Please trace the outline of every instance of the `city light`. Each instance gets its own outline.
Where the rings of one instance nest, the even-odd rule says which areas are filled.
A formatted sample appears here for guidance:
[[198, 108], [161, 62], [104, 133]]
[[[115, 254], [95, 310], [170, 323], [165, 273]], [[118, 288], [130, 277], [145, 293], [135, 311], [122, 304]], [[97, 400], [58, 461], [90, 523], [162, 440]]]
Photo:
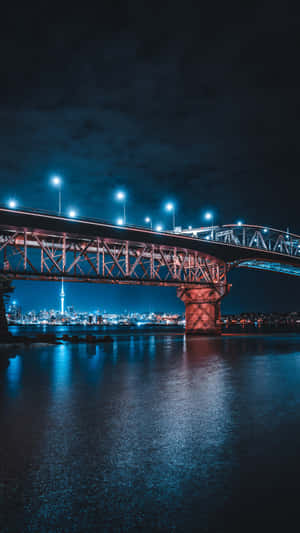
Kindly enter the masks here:
[[8, 207], [11, 209], [15, 209], [17, 207], [17, 203], [16, 201], [12, 199], [12, 201], [11, 199], [8, 203]]
[[125, 224], [124, 223], [123, 218], [119, 217], [121, 218], [118, 218], [116, 222], [118, 223], [116, 224], [121, 226]]
[[238, 221], [237, 224], [238, 226], [242, 226], [243, 224], [243, 222], [242, 221]]
[[69, 217], [71, 218], [75, 218], [76, 216], [76, 211], [72, 209], [69, 211]]
[[161, 232], [163, 229], [162, 225], [158, 224], [155, 229], [157, 230], [155, 231]]
[[266, 229], [265, 227], [263, 230], [264, 233], [267, 233], [268, 231], [267, 227]]

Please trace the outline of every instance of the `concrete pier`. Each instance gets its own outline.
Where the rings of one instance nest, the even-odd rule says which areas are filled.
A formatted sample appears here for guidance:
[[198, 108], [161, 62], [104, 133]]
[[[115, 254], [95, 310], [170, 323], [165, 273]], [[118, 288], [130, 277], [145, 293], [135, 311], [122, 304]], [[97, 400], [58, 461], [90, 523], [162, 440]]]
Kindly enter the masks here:
[[220, 316], [220, 304], [223, 297], [229, 292], [229, 285], [216, 285], [214, 286], [200, 286], [196, 288], [192, 288], [182, 287], [177, 290], [177, 295], [185, 304], [186, 314], [186, 334], [195, 335], [221, 335]]

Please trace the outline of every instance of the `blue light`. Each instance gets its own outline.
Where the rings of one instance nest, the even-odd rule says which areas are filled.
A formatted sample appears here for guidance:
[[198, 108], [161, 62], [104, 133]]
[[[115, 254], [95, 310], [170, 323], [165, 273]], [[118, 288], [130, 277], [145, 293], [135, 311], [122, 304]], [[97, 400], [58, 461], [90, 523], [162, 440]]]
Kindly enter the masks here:
[[69, 211], [69, 217], [72, 218], [76, 218], [76, 211], [72, 209]]
[[265, 227], [263, 230], [264, 233], [267, 233], [268, 231], [267, 227], [266, 229]]
[[213, 219], [213, 215], [212, 212], [206, 212], [204, 216], [205, 219], [208, 220], [208, 221]]
[[172, 202], [168, 202], [165, 207], [168, 212], [169, 210], [169, 212], [174, 210], [174, 204]]
[[206, 235], [205, 239], [208, 240], [210, 240], [210, 236], [208, 235]]
[[52, 180], [52, 184], [55, 186], [60, 186], [62, 181], [60, 177], [56, 175], [57, 176], [53, 176], [51, 182]]
[[123, 219], [122, 218], [118, 218], [117, 221], [117, 225], [118, 225], [122, 226], [124, 223]]
[[238, 226], [242, 226], [243, 224], [243, 222], [242, 221], [238, 221], [237, 224]]
[[157, 230], [155, 231], [161, 232], [163, 229], [162, 225], [158, 224], [155, 229]]
[[116, 199], [120, 201], [123, 200], [125, 200], [125, 193], [122, 191], [118, 191], [116, 194]]
[[13, 199], [11, 199], [8, 203], [8, 207], [11, 209], [15, 209], [17, 206], [17, 202]]

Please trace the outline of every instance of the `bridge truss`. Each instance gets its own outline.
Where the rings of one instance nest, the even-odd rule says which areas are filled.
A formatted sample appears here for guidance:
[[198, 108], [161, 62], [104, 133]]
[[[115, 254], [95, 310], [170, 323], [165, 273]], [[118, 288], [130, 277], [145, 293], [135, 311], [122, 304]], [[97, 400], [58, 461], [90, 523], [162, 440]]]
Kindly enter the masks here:
[[[271, 271], [288, 274], [296, 276], [300, 276], [300, 236], [293, 234], [288, 231], [282, 231], [267, 227], [241, 224], [229, 225], [208, 227], [195, 229], [181, 230], [180, 233], [196, 237], [202, 240], [233, 246], [245, 249], [257, 250], [266, 252], [266, 260], [255, 258], [255, 252], [253, 260], [238, 259], [234, 261], [229, 265], [231, 268], [237, 266]], [[294, 264], [285, 264], [285, 258], [291, 259], [295, 259]], [[267, 256], [272, 254], [272, 260]]]
[[12, 278], [23, 279], [60, 280], [100, 282], [161, 285], [192, 286], [196, 284], [226, 286], [227, 267], [225, 262], [198, 251], [182, 248], [117, 239], [101, 238], [101, 236], [92, 238], [70, 234], [51, 233], [43, 231], [29, 231], [25, 228], [16, 230], [0, 228], [0, 273]]

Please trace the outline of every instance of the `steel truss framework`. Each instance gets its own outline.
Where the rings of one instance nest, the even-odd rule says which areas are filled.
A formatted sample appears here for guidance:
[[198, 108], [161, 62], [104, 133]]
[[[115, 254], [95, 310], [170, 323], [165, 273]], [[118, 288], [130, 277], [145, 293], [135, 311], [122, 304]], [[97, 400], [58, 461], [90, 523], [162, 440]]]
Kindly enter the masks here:
[[28, 231], [24, 228], [13, 231], [0, 227], [0, 272], [9, 277], [20, 279], [63, 280], [119, 283], [186, 286], [198, 286], [202, 284], [208, 286], [219, 286], [226, 285], [226, 264], [222, 261], [197, 251], [173, 247], [97, 237], [93, 238], [69, 234], [51, 234], [39, 231]]
[[300, 236], [290, 233], [289, 231], [285, 232], [271, 228], [260, 226], [238, 224], [232, 225], [218, 226], [179, 231], [181, 233], [193, 236], [203, 240], [208, 240], [214, 242], [222, 243], [239, 247], [261, 250], [278, 254], [281, 256], [287, 256], [291, 258], [299, 259], [299, 267], [285, 264], [281, 261], [276, 262], [272, 261], [255, 260], [251, 261], [247, 260], [236, 260], [232, 266], [238, 266], [279, 272], [289, 274], [296, 276], [300, 276]]

